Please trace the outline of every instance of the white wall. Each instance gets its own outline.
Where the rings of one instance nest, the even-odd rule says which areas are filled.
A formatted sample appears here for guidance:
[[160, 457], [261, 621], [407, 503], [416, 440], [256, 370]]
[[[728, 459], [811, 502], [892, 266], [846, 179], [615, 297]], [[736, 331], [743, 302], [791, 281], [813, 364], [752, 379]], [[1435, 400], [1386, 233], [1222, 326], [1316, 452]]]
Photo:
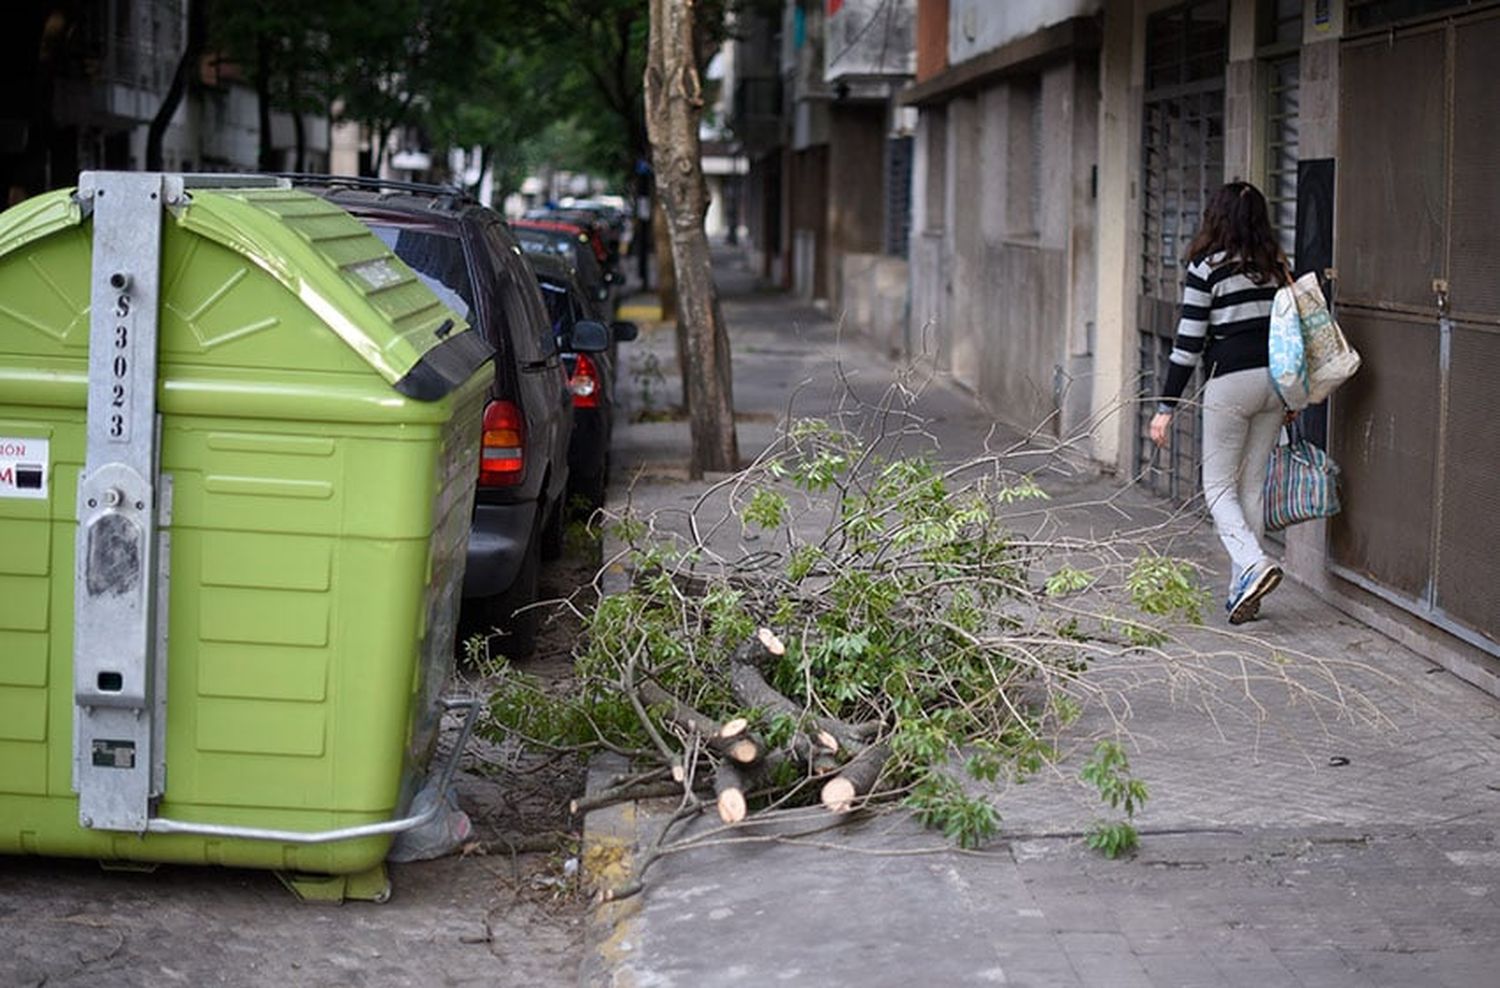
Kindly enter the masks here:
[[957, 64], [1052, 25], [1077, 17], [1095, 14], [1103, 8], [1103, 0], [951, 0], [949, 20], [949, 64]]
[[860, 77], [915, 74], [915, 0], [846, 0], [837, 12], [828, 17], [825, 29], [825, 79], [831, 83], [848, 76]]
[[1095, 212], [1091, 181], [1097, 150], [1097, 79], [1093, 68], [1062, 57], [1036, 73], [1003, 79], [947, 102], [940, 178], [937, 143], [930, 140], [938, 110], [923, 111], [914, 164], [911, 323], [913, 349], [920, 348], [927, 329], [938, 367], [981, 398], [1000, 420], [1026, 431], [1039, 426], [1052, 435], [1072, 435], [1091, 413], [1096, 279]]

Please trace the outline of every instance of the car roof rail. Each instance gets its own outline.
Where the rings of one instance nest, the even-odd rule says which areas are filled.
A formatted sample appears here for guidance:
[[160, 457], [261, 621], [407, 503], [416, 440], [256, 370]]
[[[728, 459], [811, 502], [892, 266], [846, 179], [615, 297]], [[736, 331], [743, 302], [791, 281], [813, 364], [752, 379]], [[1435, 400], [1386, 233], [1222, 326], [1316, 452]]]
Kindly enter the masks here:
[[278, 172], [273, 174], [297, 184], [311, 184], [383, 192], [387, 191], [444, 197], [455, 202], [479, 202], [472, 194], [454, 184], [442, 185], [364, 176], [334, 175], [314, 173]]

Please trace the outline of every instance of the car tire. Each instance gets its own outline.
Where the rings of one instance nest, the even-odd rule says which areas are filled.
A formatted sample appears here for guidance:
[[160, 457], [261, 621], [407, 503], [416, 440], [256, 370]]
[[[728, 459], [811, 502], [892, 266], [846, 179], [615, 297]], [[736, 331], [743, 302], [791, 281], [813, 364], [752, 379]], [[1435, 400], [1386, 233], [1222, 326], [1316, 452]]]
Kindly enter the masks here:
[[489, 598], [486, 605], [486, 616], [491, 624], [502, 632], [494, 650], [513, 660], [529, 658], [535, 651], [537, 636], [542, 616], [540, 608], [532, 608], [516, 613], [518, 609], [536, 602], [538, 596], [541, 550], [539, 533], [534, 532], [529, 542], [519, 571], [512, 585], [507, 591]]
[[553, 560], [560, 558], [564, 552], [566, 513], [562, 504], [555, 504], [552, 509], [551, 516], [540, 534], [541, 550], [542, 559]]

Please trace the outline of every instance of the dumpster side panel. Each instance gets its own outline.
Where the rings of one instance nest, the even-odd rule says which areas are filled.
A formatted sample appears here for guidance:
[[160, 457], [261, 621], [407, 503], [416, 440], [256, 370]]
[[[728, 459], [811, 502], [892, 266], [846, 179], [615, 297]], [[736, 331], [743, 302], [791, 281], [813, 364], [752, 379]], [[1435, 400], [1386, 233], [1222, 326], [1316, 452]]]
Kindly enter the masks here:
[[413, 686], [413, 718], [407, 754], [410, 765], [421, 766], [428, 763], [435, 749], [441, 717], [439, 699], [451, 675], [457, 643], [457, 627], [469, 532], [475, 499], [483, 410], [489, 387], [489, 371], [483, 368], [462, 390], [454, 392], [455, 411], [443, 431], [431, 505], [432, 528], [427, 563], [419, 664]]
[[[244, 254], [168, 223], [163, 243], [165, 299], [160, 326], [161, 465], [172, 486], [169, 567], [166, 784], [158, 815], [181, 821], [311, 831], [382, 821], [398, 814], [435, 736], [434, 698], [452, 659], [452, 615], [477, 467], [478, 425], [488, 369], [438, 402], [414, 402], [396, 393], [285, 284]], [[75, 502], [84, 453], [90, 240], [84, 229], [61, 224], [0, 258], [0, 435], [47, 442], [46, 497], [0, 497], [0, 852], [261, 867], [328, 873], [358, 872], [383, 859], [390, 837], [305, 846], [232, 839], [112, 833], [81, 828], [72, 780]], [[343, 232], [327, 218], [310, 217], [305, 236], [325, 254], [338, 251]]]
[[[426, 681], [419, 668], [429, 600], [428, 566], [438, 534], [430, 507], [437, 499], [443, 436], [433, 428], [391, 427], [383, 445], [400, 453], [386, 462], [405, 474], [383, 478], [393, 501], [428, 505], [422, 528], [379, 508], [379, 499], [340, 495], [369, 470], [345, 470], [346, 446], [362, 450], [377, 439], [369, 430], [339, 438], [320, 427], [306, 436], [291, 422], [274, 434], [263, 421], [238, 434], [225, 420], [171, 419], [163, 431], [163, 466], [183, 507], [171, 524], [167, 787], [159, 815], [181, 820], [312, 831], [384, 820], [397, 815], [413, 718], [413, 683]], [[0, 736], [0, 817], [22, 825], [0, 827], [0, 850], [108, 858], [218, 863], [329, 872], [362, 870], [381, 859], [390, 838], [305, 847], [175, 836], [129, 837], [81, 829], [71, 785], [72, 520], [70, 512], [79, 465], [66, 459], [81, 459], [82, 429], [60, 423], [38, 429], [54, 438], [53, 491], [49, 501], [0, 500], [0, 530], [15, 546], [0, 569], [0, 642], [0, 692]], [[309, 527], [303, 505], [314, 486], [341, 511]], [[19, 431], [19, 419], [0, 412], [0, 429]]]

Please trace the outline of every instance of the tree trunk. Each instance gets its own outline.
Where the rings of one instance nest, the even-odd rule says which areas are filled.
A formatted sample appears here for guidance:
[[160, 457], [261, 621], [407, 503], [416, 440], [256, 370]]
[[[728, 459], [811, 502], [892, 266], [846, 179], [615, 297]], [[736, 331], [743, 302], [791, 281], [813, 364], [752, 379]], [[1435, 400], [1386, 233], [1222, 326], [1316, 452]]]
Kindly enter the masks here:
[[652, 201], [652, 222], [651, 227], [653, 239], [652, 249], [657, 261], [657, 283], [656, 287], [662, 319], [666, 321], [676, 320], [678, 316], [678, 306], [674, 260], [669, 226], [660, 197]]
[[271, 45], [269, 35], [259, 35], [256, 40], [256, 64], [254, 72], [254, 86], [257, 98], [259, 136], [258, 169], [263, 172], [278, 170], [274, 158], [271, 127]]
[[291, 113], [294, 127], [295, 147], [295, 159], [292, 171], [300, 174], [307, 172], [306, 159], [306, 150], [307, 144], [306, 140], [304, 114], [298, 109], [293, 109]]
[[673, 323], [680, 385], [682, 415], [692, 417], [688, 330], [687, 321], [680, 317], [673, 255], [670, 235], [662, 204], [659, 198], [653, 201], [653, 252], [657, 260], [656, 273], [656, 289], [662, 321]]
[[743, 765], [751, 764], [759, 760], [763, 744], [749, 732], [747, 719], [736, 718], [721, 725], [681, 701], [652, 681], [644, 681], [637, 686], [640, 699], [648, 706], [660, 709], [667, 720], [683, 731], [699, 735], [711, 750], [730, 760]]
[[307, 155], [307, 146], [306, 129], [300, 89], [300, 71], [295, 65], [290, 69], [287, 81], [289, 108], [294, 129], [294, 160], [292, 171], [300, 174], [308, 172], [306, 159]]
[[169, 88], [148, 128], [145, 156], [146, 171], [163, 171], [163, 146], [165, 133], [184, 96], [190, 76], [203, 48], [206, 31], [206, 0], [188, 0], [187, 15], [187, 32], [182, 53], [180, 57]]
[[730, 347], [713, 278], [708, 241], [703, 225], [707, 207], [707, 191], [702, 172], [698, 128], [704, 108], [694, 42], [695, 4], [686, 0], [651, 0], [649, 53], [644, 81], [648, 132], [651, 138], [656, 187], [666, 217], [677, 286], [678, 319], [685, 324], [688, 377], [684, 399], [689, 410], [692, 441], [691, 478], [700, 478], [705, 471], [731, 471], [740, 468], [733, 412]]

